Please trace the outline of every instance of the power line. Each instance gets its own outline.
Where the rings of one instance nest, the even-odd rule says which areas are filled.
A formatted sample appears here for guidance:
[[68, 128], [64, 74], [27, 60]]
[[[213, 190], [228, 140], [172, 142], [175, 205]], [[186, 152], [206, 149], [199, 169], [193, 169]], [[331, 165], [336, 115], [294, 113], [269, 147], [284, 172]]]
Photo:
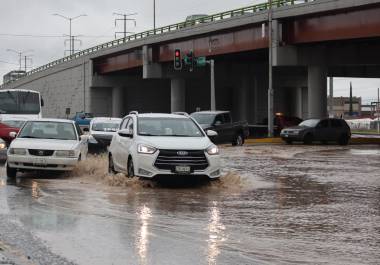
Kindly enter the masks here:
[[20, 65], [15, 63], [14, 63], [1, 60], [0, 59], [0, 63], [9, 64], [16, 65]]
[[[66, 36], [62, 35], [43, 35], [35, 34], [37, 35], [31, 34], [18, 34], [4, 33], [0, 33], [0, 37], [21, 37], [40, 38], [63, 38]], [[111, 38], [114, 36], [110, 35], [81, 35], [81, 37], [86, 38]]]

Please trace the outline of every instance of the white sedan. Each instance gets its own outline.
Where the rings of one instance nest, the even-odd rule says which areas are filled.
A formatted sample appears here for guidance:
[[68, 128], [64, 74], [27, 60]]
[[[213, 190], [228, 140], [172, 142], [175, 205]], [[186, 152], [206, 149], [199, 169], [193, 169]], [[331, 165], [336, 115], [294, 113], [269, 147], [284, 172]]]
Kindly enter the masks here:
[[[81, 130], [77, 124], [73, 121], [56, 119], [40, 119], [27, 121], [18, 133], [17, 138], [13, 140], [8, 149], [6, 168], [8, 177], [12, 178], [16, 177], [17, 171], [36, 170], [69, 171], [75, 168], [79, 160], [86, 158], [88, 149], [88, 140], [87, 136], [81, 134]], [[11, 133], [14, 138], [16, 133]]]

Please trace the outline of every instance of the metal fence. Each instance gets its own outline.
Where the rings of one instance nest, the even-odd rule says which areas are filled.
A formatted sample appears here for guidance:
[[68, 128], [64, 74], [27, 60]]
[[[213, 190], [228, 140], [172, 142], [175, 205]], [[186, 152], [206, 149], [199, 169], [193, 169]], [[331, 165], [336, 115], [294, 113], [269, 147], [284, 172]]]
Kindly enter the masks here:
[[[182, 22], [138, 33], [127, 36], [127, 37], [118, 39], [92, 47], [78, 52], [74, 54], [54, 61], [34, 69], [26, 73], [27, 76], [46, 70], [62, 63], [70, 61], [111, 47], [116, 47], [131, 41], [143, 39], [150, 36], [168, 33], [199, 24], [210, 23], [239, 16], [252, 14], [270, 9], [270, 3], [262, 3], [255, 5], [214, 14], [196, 19]], [[316, 1], [317, 0], [272, 0], [272, 8], [274, 8], [299, 4]], [[5, 87], [3, 83], [0, 87], [1, 88]]]

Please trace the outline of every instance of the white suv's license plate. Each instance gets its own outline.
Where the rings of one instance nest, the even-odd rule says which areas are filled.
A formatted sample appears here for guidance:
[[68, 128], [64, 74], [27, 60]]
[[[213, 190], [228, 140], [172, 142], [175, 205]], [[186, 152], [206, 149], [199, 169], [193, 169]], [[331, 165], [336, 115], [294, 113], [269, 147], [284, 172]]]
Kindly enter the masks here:
[[190, 166], [176, 166], [175, 169], [176, 173], [183, 174], [187, 174], [191, 172], [191, 170]]

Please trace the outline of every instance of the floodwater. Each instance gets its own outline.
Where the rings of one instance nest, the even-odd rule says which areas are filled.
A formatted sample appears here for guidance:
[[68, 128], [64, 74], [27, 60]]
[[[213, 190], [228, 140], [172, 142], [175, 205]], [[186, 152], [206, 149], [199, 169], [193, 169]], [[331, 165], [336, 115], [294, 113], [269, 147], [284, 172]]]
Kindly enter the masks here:
[[184, 178], [172, 184], [168, 181], [159, 183], [145, 180], [128, 179], [123, 175], [109, 176], [105, 173], [107, 161], [104, 156], [92, 157], [71, 174], [52, 176], [24, 175], [12, 183], [0, 177], [0, 213], [9, 215], [57, 254], [79, 264], [237, 264], [380, 264], [380, 146], [299, 146], [271, 145], [269, 146], [223, 147], [222, 152], [225, 175], [220, 181], [192, 181]]

